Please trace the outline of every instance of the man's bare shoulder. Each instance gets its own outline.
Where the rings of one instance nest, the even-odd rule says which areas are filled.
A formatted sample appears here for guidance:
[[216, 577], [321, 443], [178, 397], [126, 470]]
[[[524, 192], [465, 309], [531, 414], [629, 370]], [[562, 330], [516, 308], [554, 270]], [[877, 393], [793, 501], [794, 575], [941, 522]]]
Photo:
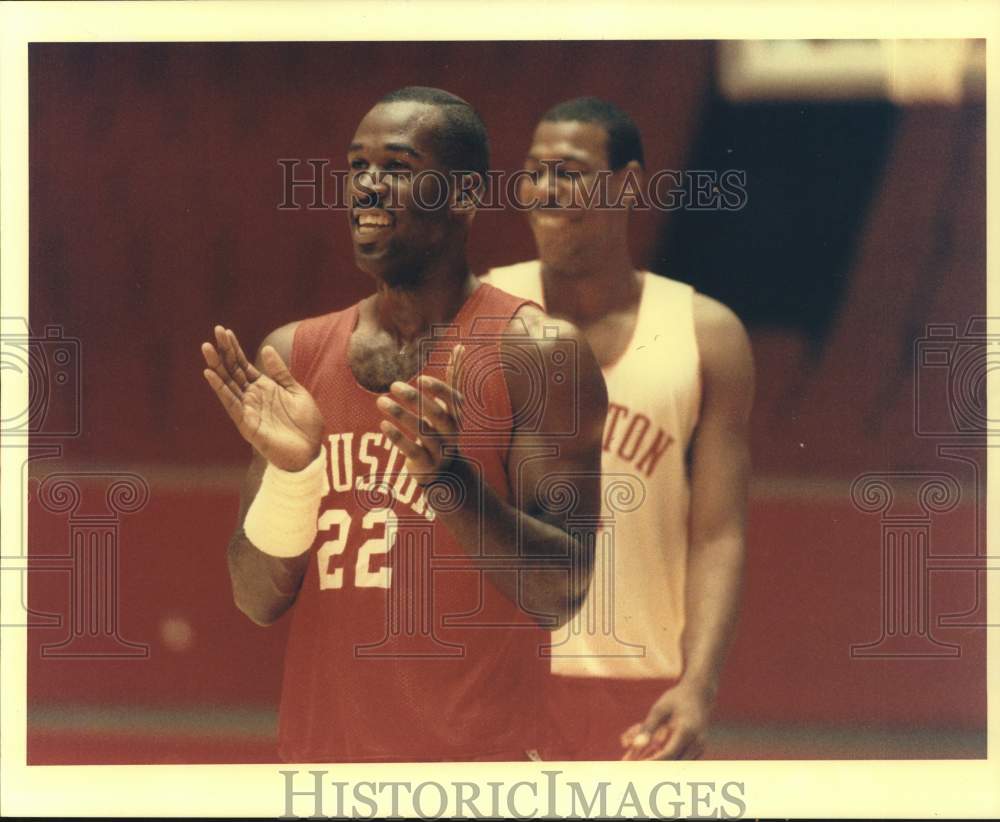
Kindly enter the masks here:
[[301, 325], [311, 322], [330, 322], [337, 316], [357, 308], [363, 319], [366, 305], [375, 297], [372, 295], [349, 307], [293, 321], [279, 327], [269, 333], [261, 342], [258, 352], [265, 346], [269, 345], [275, 348], [287, 364], [291, 355], [295, 334]]
[[693, 308], [695, 325], [697, 333], [706, 335], [715, 332], [745, 332], [744, 326], [735, 313], [728, 306], [717, 300], [696, 291], [693, 296]]
[[693, 311], [695, 332], [703, 374], [708, 377], [718, 377], [729, 383], [741, 383], [752, 379], [754, 369], [750, 339], [745, 327], [735, 312], [719, 301], [696, 292], [693, 298]]
[[545, 344], [553, 343], [559, 340], [570, 340], [577, 341], [585, 339], [577, 327], [570, 321], [553, 317], [534, 304], [523, 304], [513, 316], [504, 334], [513, 342], [528, 339]]
[[272, 331], [265, 337], [261, 343], [257, 353], [257, 359], [259, 360], [262, 349], [267, 346], [273, 347], [285, 362], [289, 362], [291, 355], [295, 332], [303, 320], [297, 320], [286, 324]]

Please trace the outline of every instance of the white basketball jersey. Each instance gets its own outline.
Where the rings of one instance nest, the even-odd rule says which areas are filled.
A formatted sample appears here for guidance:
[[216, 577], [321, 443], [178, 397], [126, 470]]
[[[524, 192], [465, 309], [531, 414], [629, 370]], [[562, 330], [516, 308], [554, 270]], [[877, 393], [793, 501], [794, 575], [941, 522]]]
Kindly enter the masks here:
[[[687, 558], [690, 490], [685, 457], [698, 418], [701, 392], [699, 358], [693, 319], [693, 288], [645, 271], [634, 335], [623, 356], [603, 370], [610, 400], [603, 442], [603, 526], [598, 536], [594, 575], [588, 595], [578, 615], [553, 635], [552, 672], [567, 676], [631, 678], [674, 678], [682, 673], [681, 635], [684, 627], [684, 595]], [[545, 306], [538, 260], [492, 270], [486, 277], [492, 285]]]

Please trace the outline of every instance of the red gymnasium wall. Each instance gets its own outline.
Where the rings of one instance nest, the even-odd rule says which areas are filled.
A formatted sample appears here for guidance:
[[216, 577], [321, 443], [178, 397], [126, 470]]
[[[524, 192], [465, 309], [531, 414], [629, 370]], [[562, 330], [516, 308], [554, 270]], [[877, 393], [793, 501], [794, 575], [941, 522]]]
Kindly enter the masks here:
[[[338, 212], [277, 210], [282, 190], [278, 158], [329, 158], [336, 166], [360, 117], [384, 92], [409, 83], [442, 86], [473, 101], [489, 126], [497, 169], [517, 169], [536, 118], [551, 104], [585, 92], [608, 97], [632, 112], [644, 136], [649, 166], [682, 169], [711, 84], [712, 46], [704, 43], [395, 44], [35, 45], [30, 48], [31, 112], [30, 296], [33, 331], [57, 324], [80, 344], [82, 436], [63, 441], [63, 463], [38, 461], [33, 472], [39, 479], [68, 465], [136, 470], [150, 483], [150, 503], [120, 520], [120, 624], [123, 637], [150, 645], [149, 659], [90, 662], [43, 657], [41, 648], [65, 635], [69, 619], [32, 632], [28, 685], [35, 704], [196, 705], [271, 704], [276, 696], [284, 627], [260, 630], [239, 615], [229, 601], [223, 546], [236, 515], [236, 481], [248, 453], [202, 380], [199, 344], [217, 321], [235, 328], [249, 346], [290, 319], [345, 306], [369, 291], [370, 283], [352, 264], [345, 215]], [[768, 329], [752, 329], [760, 384], [753, 440], [758, 477], [750, 517], [750, 554], [743, 616], [720, 698], [720, 720], [977, 726], [985, 721], [983, 630], [979, 627], [983, 575], [970, 571], [984, 522], [974, 462], [939, 457], [936, 440], [913, 437], [915, 373], [910, 352], [926, 321], [964, 323], [983, 308], [985, 295], [984, 128], [955, 129], [960, 110], [926, 108], [905, 111], [855, 256], [848, 298], [825, 350], [811, 360], [801, 339]], [[881, 632], [883, 515], [861, 511], [851, 500], [851, 479], [861, 472], [920, 469], [951, 471], [962, 485], [955, 507], [928, 520], [937, 570], [929, 578], [932, 641], [958, 655], [862, 660], [851, 656], [851, 646], [877, 640]], [[68, 515], [42, 508], [32, 484], [30, 552], [49, 570], [32, 575], [31, 606], [41, 615], [66, 609], [69, 580], [64, 559], [71, 536]], [[470, 258], [478, 270], [530, 257], [533, 244], [520, 216], [509, 211], [480, 214], [474, 227]], [[635, 252], [645, 260], [667, 215], [642, 214], [635, 222]], [[924, 397], [932, 419], [948, 429], [948, 380]], [[897, 494], [894, 511], [920, 511], [913, 477]], [[967, 151], [970, 162], [957, 168], [944, 160]], [[101, 490], [87, 505], [103, 506]]]
[[[684, 169], [712, 81], [711, 43], [646, 43], [33, 45], [30, 51], [31, 87], [31, 323], [37, 334], [53, 323], [81, 342], [83, 435], [66, 448], [67, 458], [117, 464], [234, 462], [246, 457], [224, 418], [213, 412], [200, 375], [199, 345], [216, 322], [234, 327], [251, 348], [271, 329], [294, 318], [342, 307], [370, 291], [370, 282], [352, 265], [346, 216], [340, 211], [277, 210], [282, 194], [280, 158], [328, 159], [340, 169], [352, 130], [376, 98], [406, 83], [438, 84], [474, 101], [490, 129], [495, 169], [517, 170], [538, 116], [554, 102], [586, 92], [613, 99], [633, 115], [644, 137], [649, 169]], [[985, 302], [985, 119], [956, 108], [930, 107], [904, 110], [854, 257], [847, 300], [824, 350], [811, 357], [803, 338], [778, 330], [752, 327], [758, 364], [759, 398], [754, 423], [755, 463], [762, 473], [845, 474], [886, 459], [903, 468], [934, 460], [912, 435], [915, 385], [913, 343], [928, 322], [964, 324]], [[505, 209], [478, 215], [469, 251], [475, 270], [531, 257], [533, 242], [520, 214]], [[634, 256], [645, 262], [671, 213], [638, 212], [633, 222]], [[948, 389], [923, 397], [937, 415], [948, 413]]]
[[[810, 487], [792, 496], [773, 489], [754, 500], [748, 530], [749, 554], [741, 620], [719, 695], [720, 722], [814, 723], [982, 728], [986, 717], [984, 580], [971, 571], [967, 553], [976, 540], [974, 502], [968, 498], [935, 519], [928, 538], [936, 569], [925, 588], [927, 625], [890, 625], [883, 611], [879, 518], [853, 507], [847, 484]], [[165, 475], [151, 475], [149, 503], [138, 512], [119, 516], [119, 638], [148, 647], [148, 658], [66, 658], [50, 645], [90, 652], [101, 648], [85, 637], [67, 645], [75, 619], [65, 603], [72, 602], [88, 614], [97, 612], [94, 598], [72, 591], [67, 555], [72, 525], [68, 514], [52, 513], [52, 494], [40, 496], [38, 483], [31, 483], [31, 551], [42, 571], [31, 575], [30, 603], [39, 628], [29, 633], [29, 693], [32, 704], [91, 704], [133, 707], [276, 705], [289, 614], [268, 629], [255, 626], [232, 606], [224, 549], [237, 515], [236, 497], [225, 484], [191, 476], [187, 488]], [[880, 657], [861, 659], [862, 646], [882, 641], [886, 627], [912, 635], [929, 628], [928, 641], [911, 643], [923, 657], [892, 656], [900, 647], [883, 641]], [[84, 491], [77, 517], [107, 513], [104, 497], [109, 480], [80, 481]], [[895, 516], [920, 511], [913, 489], [896, 488]], [[110, 639], [104, 649], [113, 654], [131, 652]], [[899, 573], [914, 574], [917, 569], [900, 566]], [[61, 625], [47, 619], [60, 614]], [[906, 612], [918, 615], [913, 603]]]
[[[85, 435], [67, 450], [68, 456], [121, 463], [160, 461], [191, 463], [243, 461], [246, 451], [211, 403], [200, 373], [199, 345], [216, 322], [231, 326], [253, 347], [272, 329], [291, 320], [348, 305], [371, 290], [370, 280], [353, 266], [346, 215], [339, 211], [279, 211], [282, 189], [278, 158], [329, 158], [333, 167], [344, 169], [346, 148], [360, 117], [386, 92], [409, 83], [443, 87], [474, 102], [490, 132], [495, 169], [519, 169], [537, 118], [555, 102], [587, 92], [607, 96], [634, 113], [648, 145], [648, 156], [668, 168], [680, 168], [709, 82], [711, 49], [707, 44], [608, 43], [524, 44], [394, 44], [115, 45], [33, 46], [31, 52], [31, 320], [34, 328], [57, 322], [82, 343]], [[533, 257], [533, 242], [520, 214], [507, 210], [478, 215], [469, 252], [475, 270]], [[652, 244], [657, 220], [647, 213], [635, 228], [640, 258]]]

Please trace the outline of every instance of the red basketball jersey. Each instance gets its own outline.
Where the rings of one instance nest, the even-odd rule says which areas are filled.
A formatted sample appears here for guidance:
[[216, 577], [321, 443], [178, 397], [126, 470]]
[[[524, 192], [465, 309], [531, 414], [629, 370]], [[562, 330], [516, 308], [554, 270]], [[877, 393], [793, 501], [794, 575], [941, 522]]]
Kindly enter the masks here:
[[[525, 759], [525, 750], [538, 746], [536, 710], [548, 664], [539, 651], [549, 638], [524, 611], [501, 594], [483, 570], [492, 561], [481, 546], [473, 557], [458, 544], [436, 514], [466, 491], [457, 487], [430, 506], [424, 490], [404, 469], [404, 457], [381, 432], [375, 394], [358, 384], [348, 362], [349, 339], [359, 320], [357, 306], [301, 322], [294, 337], [291, 371], [315, 398], [324, 416], [328, 490], [319, 508], [317, 540], [293, 612], [285, 663], [279, 726], [280, 753], [285, 761], [432, 761]], [[498, 339], [524, 300], [483, 284], [470, 296], [449, 328], [435, 329], [430, 360], [422, 373], [444, 379], [446, 358], [457, 341], [465, 342], [461, 387], [473, 412], [462, 415], [461, 457], [478, 463], [487, 484], [504, 499], [511, 500], [505, 463], [511, 432], [510, 400], [500, 364]]]

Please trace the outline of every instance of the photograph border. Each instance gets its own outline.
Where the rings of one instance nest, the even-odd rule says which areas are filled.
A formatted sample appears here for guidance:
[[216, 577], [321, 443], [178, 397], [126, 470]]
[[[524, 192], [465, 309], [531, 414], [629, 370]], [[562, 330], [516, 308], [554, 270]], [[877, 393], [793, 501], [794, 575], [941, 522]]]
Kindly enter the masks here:
[[[0, 10], [0, 257], [3, 317], [28, 317], [28, 46], [29, 42], [250, 41], [390, 40], [694, 39], [849, 38], [987, 38], [987, 213], [1000, 214], [996, 188], [999, 3], [835, 2], [811, 9], [788, 3], [690, 3], [504, 2], [403, 2], [384, 0], [347, 4], [314, 2], [232, 2], [3, 3]], [[1000, 630], [987, 632], [987, 759], [972, 761], [697, 761], [693, 762], [313, 765], [26, 766], [26, 628], [4, 627], [0, 663], [0, 800], [4, 815], [135, 816], [279, 816], [285, 811], [283, 770], [327, 770], [329, 779], [351, 783], [444, 779], [479, 783], [488, 797], [490, 781], [546, 783], [546, 771], [561, 771], [560, 780], [610, 781], [615, 798], [631, 783], [642, 798], [660, 781], [744, 783], [745, 817], [983, 817], [1000, 815]], [[26, 543], [26, 445], [8, 438], [1, 447], [2, 557], [23, 556]], [[0, 624], [11, 625], [22, 606], [22, 573], [6, 573], [0, 574]], [[2, 418], [27, 405], [28, 374], [4, 374]], [[1000, 555], [996, 533], [997, 489], [987, 487], [988, 555]], [[988, 255], [986, 315], [1000, 316], [994, 257]], [[988, 573], [988, 623], [1000, 624], [1000, 578]], [[991, 372], [987, 389], [988, 419], [998, 416], [998, 375]], [[540, 799], [539, 808], [569, 814], [568, 796], [560, 793], [553, 807]], [[997, 449], [988, 449], [988, 474], [1000, 472]], [[996, 248], [997, 219], [987, 224], [988, 244]], [[307, 817], [312, 807], [307, 798], [296, 812]], [[380, 797], [379, 812], [392, 811], [385, 797]]]

